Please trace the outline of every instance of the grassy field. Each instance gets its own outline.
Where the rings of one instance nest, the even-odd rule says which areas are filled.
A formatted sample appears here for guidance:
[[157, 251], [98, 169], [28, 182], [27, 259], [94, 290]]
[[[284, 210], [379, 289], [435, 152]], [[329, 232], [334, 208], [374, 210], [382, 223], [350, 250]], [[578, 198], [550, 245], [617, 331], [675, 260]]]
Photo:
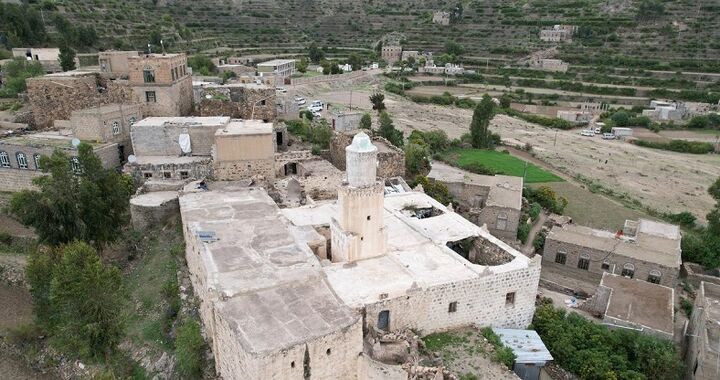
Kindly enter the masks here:
[[564, 197], [568, 200], [568, 204], [564, 210], [564, 214], [572, 217], [575, 224], [614, 231], [622, 228], [626, 219], [636, 219], [640, 217], [654, 219], [639, 211], [625, 207], [602, 196], [591, 192], [587, 189], [573, 183], [565, 182], [556, 182], [552, 183], [536, 184], [531, 185], [532, 189], [544, 185], [550, 187], [555, 191], [558, 196]]
[[445, 160], [459, 167], [476, 162], [505, 175], [522, 177], [525, 173], [525, 183], [564, 182], [562, 178], [533, 164], [508, 154], [496, 151], [476, 149], [466, 149], [458, 148], [449, 151], [445, 156]]

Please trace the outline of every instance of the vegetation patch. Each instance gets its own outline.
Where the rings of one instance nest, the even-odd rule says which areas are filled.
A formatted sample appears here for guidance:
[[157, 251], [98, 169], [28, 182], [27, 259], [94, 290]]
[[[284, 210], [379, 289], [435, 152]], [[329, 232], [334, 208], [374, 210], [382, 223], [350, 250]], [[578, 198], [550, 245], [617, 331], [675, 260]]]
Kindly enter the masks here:
[[508, 154], [492, 150], [461, 148], [453, 148], [441, 156], [443, 160], [455, 166], [462, 167], [479, 164], [494, 171], [498, 174], [513, 176], [524, 177], [524, 183], [559, 182], [564, 182], [562, 178], [533, 164]]
[[714, 147], [712, 143], [698, 141], [676, 140], [672, 140], [668, 142], [656, 142], [639, 139], [634, 141], [636, 145], [649, 148], [665, 150], [683, 153], [698, 154], [706, 154], [714, 151]]

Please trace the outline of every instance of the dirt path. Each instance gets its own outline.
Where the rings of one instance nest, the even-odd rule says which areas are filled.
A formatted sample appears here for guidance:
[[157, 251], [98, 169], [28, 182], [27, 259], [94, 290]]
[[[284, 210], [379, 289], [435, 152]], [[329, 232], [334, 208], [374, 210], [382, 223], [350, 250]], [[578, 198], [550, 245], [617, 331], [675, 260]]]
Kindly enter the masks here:
[[527, 256], [531, 256], [534, 250], [533, 243], [536, 236], [539, 233], [547, 219], [545, 212], [540, 212], [538, 218], [532, 227], [528, 235], [526, 242], [522, 248], [522, 252]]

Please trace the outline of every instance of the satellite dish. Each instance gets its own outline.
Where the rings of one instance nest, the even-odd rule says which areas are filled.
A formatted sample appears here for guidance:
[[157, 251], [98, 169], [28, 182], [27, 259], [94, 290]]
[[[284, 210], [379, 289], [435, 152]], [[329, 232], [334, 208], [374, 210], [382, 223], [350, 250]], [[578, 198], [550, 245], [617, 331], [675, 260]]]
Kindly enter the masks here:
[[131, 154], [132, 155], [129, 155], [127, 159], [129, 163], [135, 163], [137, 162], [137, 158], [136, 156]]
[[73, 138], [71, 141], [72, 146], [74, 147], [78, 147], [80, 145], [81, 141], [77, 138]]

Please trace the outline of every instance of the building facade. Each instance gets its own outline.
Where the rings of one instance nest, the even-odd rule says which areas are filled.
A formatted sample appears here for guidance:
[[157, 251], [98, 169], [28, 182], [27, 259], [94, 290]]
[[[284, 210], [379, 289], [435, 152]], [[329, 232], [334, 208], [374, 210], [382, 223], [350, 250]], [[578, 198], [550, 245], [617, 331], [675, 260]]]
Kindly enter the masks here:
[[118, 78], [127, 78], [129, 75], [129, 61], [130, 57], [137, 57], [140, 53], [137, 51], [112, 51], [104, 51], [98, 53], [98, 61], [100, 68], [100, 72], [104, 74], [108, 74]]
[[[132, 152], [132, 146], [130, 136], [130, 129], [133, 124], [142, 119], [142, 115], [139, 104], [110, 104], [109, 105], [73, 111], [68, 122], [59, 124], [66, 124], [72, 129], [74, 137], [85, 140], [118, 144], [118, 149], [123, 162]], [[56, 120], [56, 127], [59, 123]]]
[[716, 379], [720, 373], [720, 285], [702, 281], [698, 288], [693, 309], [685, 337], [686, 349], [685, 362], [687, 370], [687, 378], [694, 380], [707, 380]]
[[29, 61], [39, 62], [47, 73], [53, 73], [62, 71], [59, 60], [59, 56], [60, 52], [59, 48], [31, 48], [13, 48], [12, 51], [13, 57], [25, 59]]
[[280, 78], [284, 78], [292, 76], [295, 71], [295, 60], [289, 59], [278, 59], [260, 63], [257, 64], [257, 71], [259, 76], [276, 76]]
[[139, 56], [129, 56], [128, 61], [128, 82], [134, 94], [134, 101], [142, 105], [142, 113], [146, 116], [183, 116], [190, 115], [193, 109], [192, 78], [187, 69], [187, 59], [185, 54], [147, 54]]
[[381, 57], [389, 66], [393, 66], [393, 65], [401, 60], [402, 54], [402, 47], [399, 45], [389, 45], [387, 46], [382, 46], [381, 53]]
[[228, 116], [232, 118], [263, 120], [267, 122], [275, 121], [277, 117], [277, 98], [275, 89], [266, 85], [260, 85], [253, 83], [211, 84], [206, 82], [193, 86], [194, 96], [198, 111], [200, 116]]

